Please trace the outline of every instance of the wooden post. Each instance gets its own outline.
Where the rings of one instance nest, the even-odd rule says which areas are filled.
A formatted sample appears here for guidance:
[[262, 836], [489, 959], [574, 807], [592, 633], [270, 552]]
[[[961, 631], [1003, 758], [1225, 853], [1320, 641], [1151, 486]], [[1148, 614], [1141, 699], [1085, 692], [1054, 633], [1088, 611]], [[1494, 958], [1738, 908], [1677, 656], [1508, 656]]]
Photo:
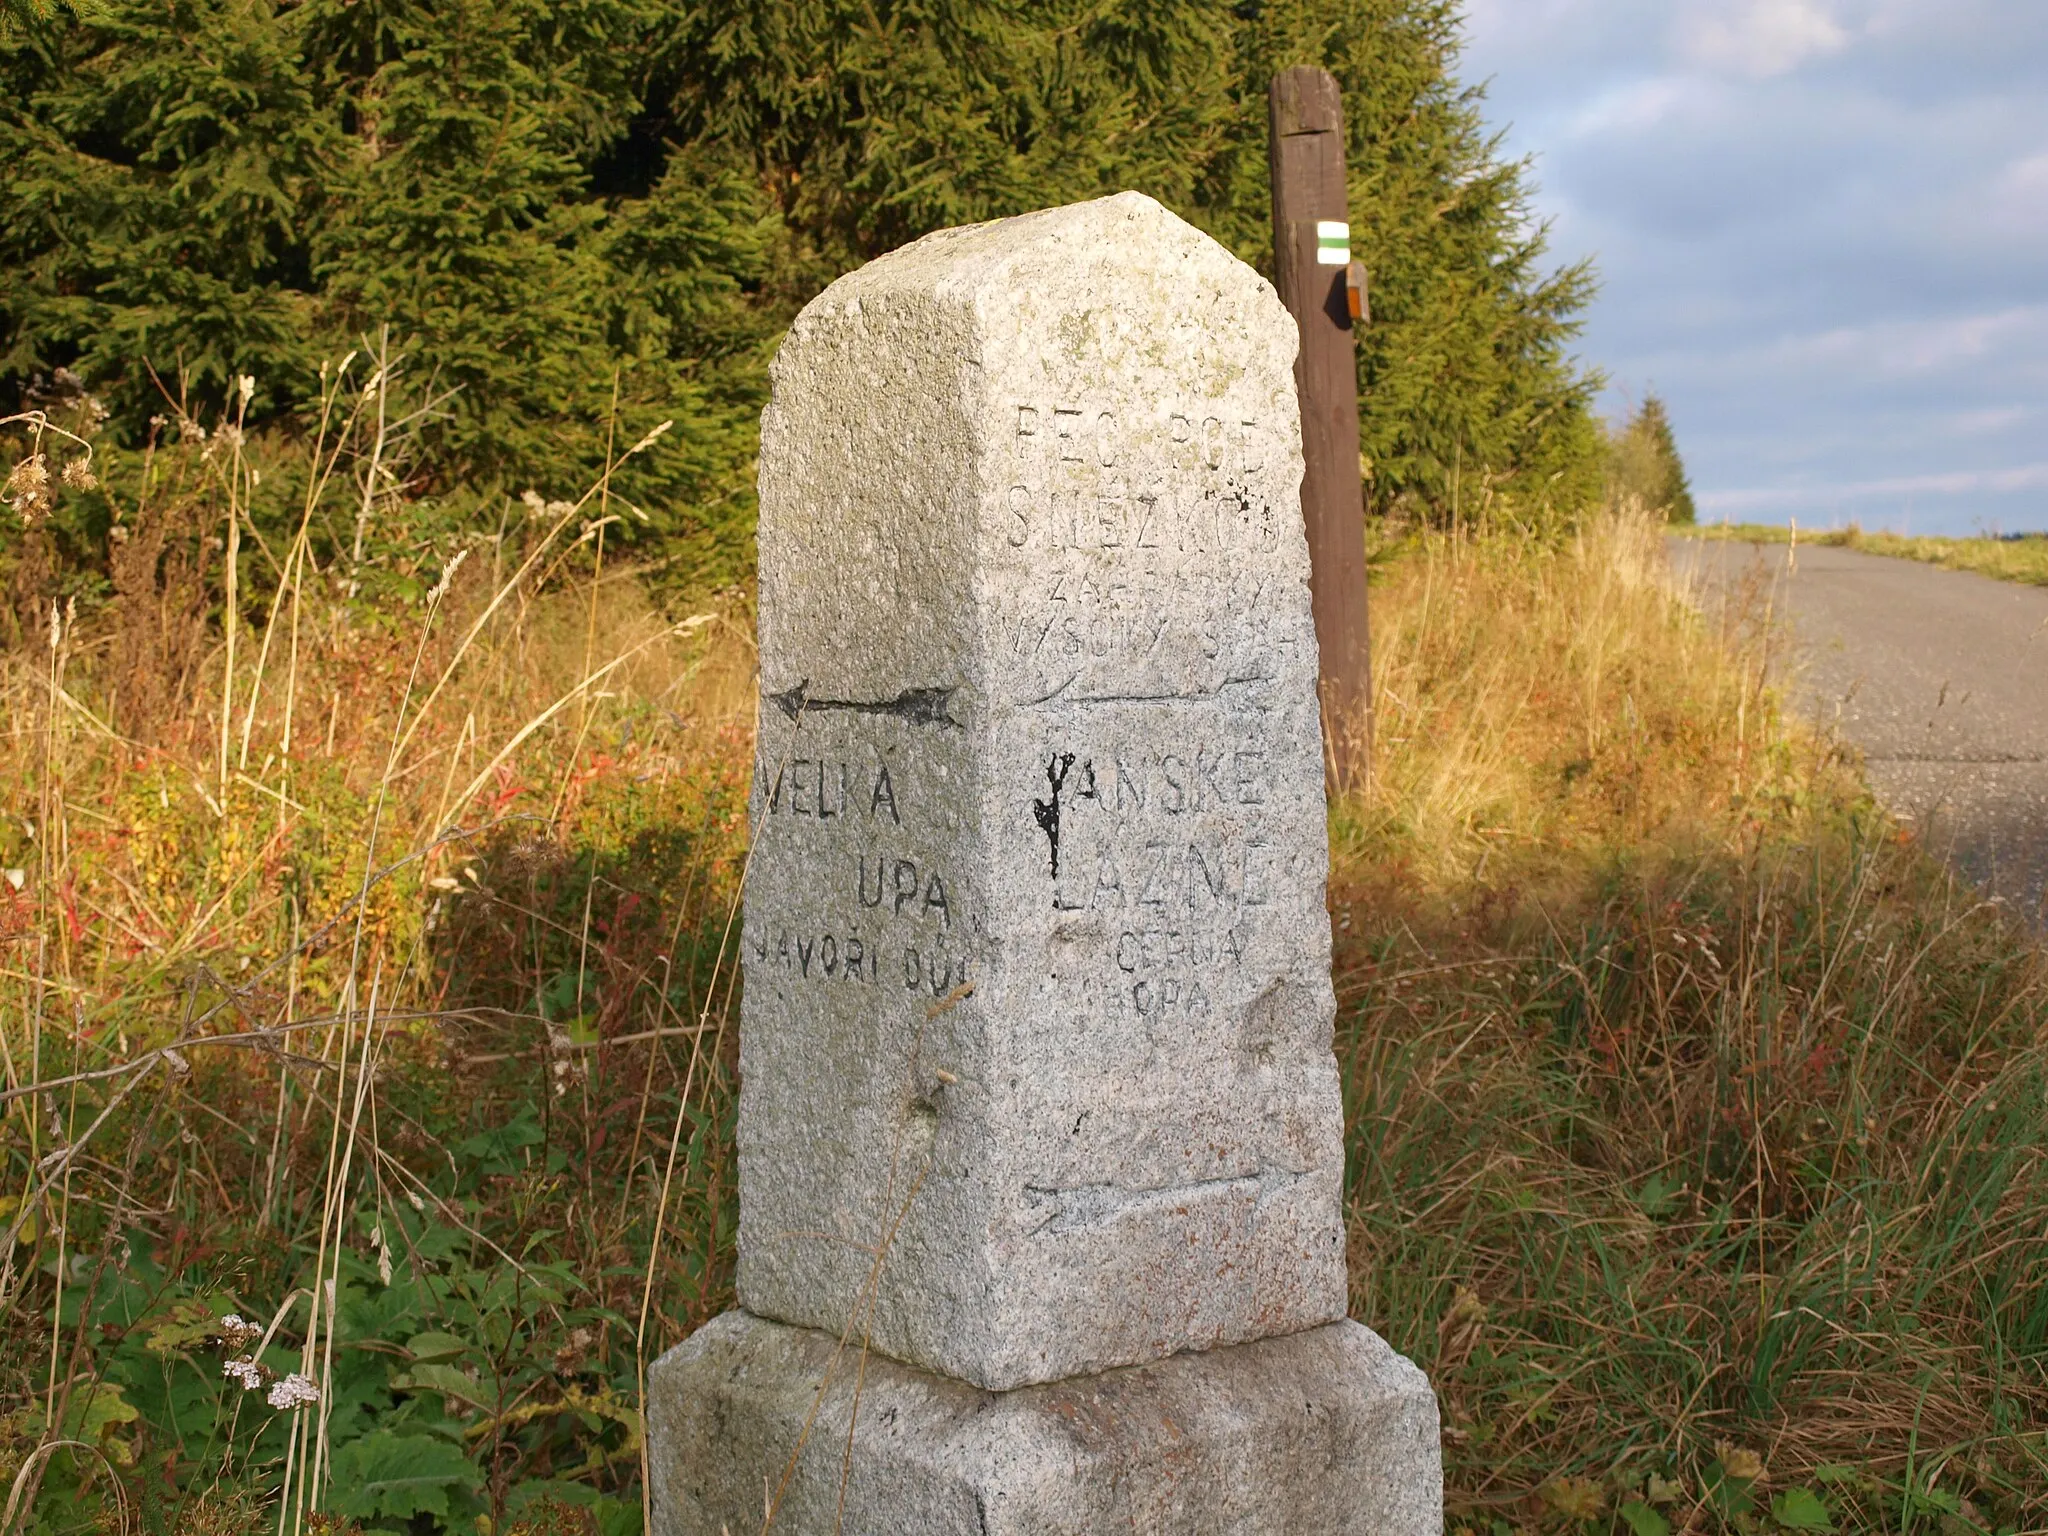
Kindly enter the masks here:
[[1350, 264], [1342, 107], [1338, 82], [1322, 68], [1296, 67], [1275, 75], [1269, 90], [1270, 154], [1276, 280], [1279, 294], [1299, 325], [1300, 347], [1295, 366], [1306, 461], [1301, 500], [1311, 561], [1311, 598], [1320, 656], [1320, 687], [1331, 784], [1339, 790], [1363, 777], [1369, 761], [1371, 710], [1361, 459], [1351, 296], [1346, 290]]

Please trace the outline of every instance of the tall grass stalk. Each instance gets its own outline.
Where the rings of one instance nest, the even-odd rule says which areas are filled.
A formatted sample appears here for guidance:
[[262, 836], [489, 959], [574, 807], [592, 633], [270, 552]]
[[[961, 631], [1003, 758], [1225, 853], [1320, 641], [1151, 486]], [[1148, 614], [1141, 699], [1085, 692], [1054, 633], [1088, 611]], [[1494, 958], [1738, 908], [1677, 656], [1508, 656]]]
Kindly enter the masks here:
[[1907, 1530], [1946, 1511], [1974, 1529], [2035, 1528], [2048, 1499], [2048, 1232], [2048, 1133], [2037, 1111], [2048, 1076], [2048, 971], [2032, 938], [1932, 862], [1868, 800], [1846, 749], [1783, 713], [1766, 686], [1777, 638], [1759, 592], [1724, 599], [1673, 585], [1656, 521], [1623, 510], [1561, 544], [1425, 538], [1388, 566], [1374, 595], [1380, 710], [1374, 789], [1339, 808], [1333, 898], [1349, 1132], [1354, 1311], [1431, 1370], [1444, 1403], [1452, 1525], [1616, 1523], [1711, 1529], [1764, 1520], [1787, 1488], [1813, 1495], [1841, 1528]]
[[[339, 1392], [368, 1359], [352, 1310], [383, 1283], [429, 1309], [501, 1266], [521, 1289], [483, 1315], [530, 1332], [555, 1328], [596, 1377], [522, 1378], [485, 1439], [503, 1463], [455, 1480], [494, 1520], [579, 1414], [598, 1413], [590, 1487], [629, 1491], [637, 1480], [637, 1357], [723, 1304], [718, 1229], [731, 1219], [727, 1152], [699, 1144], [682, 1167], [685, 1127], [730, 1114], [731, 938], [750, 714], [745, 652], [727, 652], [712, 616], [664, 621], [625, 568], [606, 569], [607, 482], [500, 536], [482, 567], [445, 544], [422, 612], [394, 629], [366, 595], [410, 538], [390, 470], [421, 410], [397, 404], [389, 343], [367, 384], [345, 363], [323, 379], [319, 430], [298, 464], [241, 438], [236, 403], [214, 430], [187, 419], [124, 495], [123, 527], [146, 537], [196, 505], [224, 540], [211, 591], [219, 684], [175, 701], [111, 694], [112, 675], [90, 666], [68, 688], [135, 714], [129, 735], [67, 733], [67, 658], [135, 617], [116, 608], [72, 626], [55, 613], [39, 669], [0, 657], [0, 684], [35, 731], [19, 777], [0, 784], [18, 829], [33, 826], [32, 889], [0, 893], [0, 940], [27, 945], [4, 1027], [16, 1197], [3, 1219], [31, 1252], [7, 1270], [36, 1296], [35, 1421], [0, 1415], [0, 1463], [119, 1499], [122, 1457], [164, 1451], [195, 1510], [247, 1486], [282, 1533], [360, 1495], [362, 1423], [335, 1419]], [[203, 1273], [169, 1271], [166, 1291], [115, 1284], [119, 1346], [106, 1346], [68, 1290], [74, 1254], [101, 1247], [124, 1269], [192, 1231], [232, 1245], [271, 1233], [235, 1262], [244, 1284], [306, 1299], [303, 1315], [280, 1303], [256, 1353], [288, 1348], [319, 1402], [253, 1425], [234, 1390], [212, 1437], [171, 1442], [125, 1356], [207, 1301]], [[525, 1263], [507, 1245], [542, 1211], [508, 1170], [474, 1194], [479, 1156], [455, 1145], [527, 1111], [559, 1118], [580, 1156], [588, 1261]], [[296, 497], [282, 557], [258, 569], [242, 558], [257, 498], [276, 486]], [[173, 1130], [139, 1166], [141, 1205], [110, 1188], [96, 1149], [111, 1138], [138, 1152]], [[322, 539], [331, 487], [351, 477], [359, 493], [352, 540], [338, 551]], [[595, 1308], [639, 1315], [627, 1358], [579, 1321]], [[66, 863], [67, 781], [92, 809], [81, 863]], [[678, 1153], [667, 1168], [642, 1166], [640, 1136], [655, 1114]], [[472, 1090], [444, 1102], [420, 1069], [439, 1060]], [[557, 928], [558, 868], [579, 873], [573, 922]], [[323, 739], [299, 728], [307, 695], [331, 700]], [[73, 1312], [85, 1345], [86, 1379], [62, 1368]], [[71, 1402], [115, 1405], [82, 1442]], [[559, 538], [593, 497], [600, 516], [567, 551]], [[695, 1270], [653, 1243], [655, 1221], [678, 1233]], [[622, 1091], [635, 1127], [630, 1142], [604, 1121]], [[77, 1028], [46, 1034], [47, 1012], [76, 1001]], [[664, 1044], [687, 1034], [689, 1063], [672, 1068]], [[550, 969], [565, 961], [574, 985], [559, 1004]], [[672, 838], [670, 808], [687, 808], [692, 837]], [[437, 1223], [485, 1266], [444, 1252]], [[44, 1124], [64, 1126], [60, 1160], [46, 1153]], [[574, 1099], [549, 1108], [549, 1087], [572, 1076]], [[617, 458], [655, 451], [666, 423]], [[366, 1293], [359, 1256], [368, 1229], [374, 1263]], [[631, 1302], [612, 1251], [631, 1253]], [[62, 1508], [25, 1488], [40, 1521]], [[659, 909], [666, 942], [635, 913]], [[204, 1353], [177, 1368], [208, 1379]]]
[[[165, 1531], [311, 1530], [315, 1514], [493, 1528], [645, 1513], [645, 1365], [732, 1300], [735, 951], [756, 686], [744, 594], [664, 615], [619, 559], [608, 473], [571, 500], [521, 497], [489, 538], [419, 526], [395, 479], [418, 414], [388, 344], [323, 382], [319, 432], [292, 450], [184, 424], [117, 493], [133, 539], [167, 541], [149, 591], [194, 603], [204, 668], [120, 606], [53, 618], [33, 653], [0, 658], [14, 754], [1, 774], [0, 934], [7, 1250], [0, 1262], [0, 1456], [41, 1530], [143, 1497]], [[1621, 510], [1565, 538], [1418, 536], [1375, 565], [1376, 728], [1371, 783], [1333, 807], [1333, 893], [1354, 1312], [1430, 1369], [1443, 1400], [1452, 1530], [1761, 1530], [1795, 1488], [1823, 1502], [1836, 1529], [2022, 1528], [2048, 1500], [2048, 1130], [2048, 982], [2033, 944], [1947, 877], [1869, 803], [1846, 753], [1783, 715], [1767, 683], [1775, 638], [1762, 599], [1711, 606], [1671, 586], [1655, 524]], [[239, 528], [280, 527], [275, 561], [204, 564], [226, 500]], [[320, 1401], [273, 1411], [222, 1377], [304, 1375]], [[122, 687], [116, 656], [157, 656], [182, 691], [161, 700]], [[376, 1505], [379, 1467], [437, 1507]], [[230, 1313], [272, 1319], [242, 1345]], [[661, 428], [615, 457], [658, 451]]]

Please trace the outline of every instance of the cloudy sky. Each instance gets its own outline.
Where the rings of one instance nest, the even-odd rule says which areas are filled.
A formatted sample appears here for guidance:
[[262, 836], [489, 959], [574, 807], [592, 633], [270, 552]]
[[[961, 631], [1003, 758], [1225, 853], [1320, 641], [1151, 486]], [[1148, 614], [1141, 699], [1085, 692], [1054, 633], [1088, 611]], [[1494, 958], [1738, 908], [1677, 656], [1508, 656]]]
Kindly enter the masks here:
[[1704, 517], [1824, 526], [1850, 521], [1923, 533], [2048, 529], [2048, 0], [1470, 0], [1466, 79], [1490, 81], [1488, 115], [1516, 153], [1532, 154], [1557, 256], [1593, 255], [1605, 280], [1581, 346], [1586, 359], [1611, 375], [1610, 412], [1653, 390], [1668, 402]]

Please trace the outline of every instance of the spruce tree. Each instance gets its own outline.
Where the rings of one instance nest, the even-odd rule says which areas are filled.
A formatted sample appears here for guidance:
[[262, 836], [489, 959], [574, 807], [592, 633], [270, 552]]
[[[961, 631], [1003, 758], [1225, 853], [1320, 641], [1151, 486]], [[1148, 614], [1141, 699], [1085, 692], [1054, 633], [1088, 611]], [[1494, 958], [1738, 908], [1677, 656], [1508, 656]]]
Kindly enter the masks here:
[[1611, 438], [1609, 449], [1609, 493], [1618, 500], [1633, 500], [1675, 524], [1690, 525], [1696, 522], [1696, 510], [1666, 407], [1658, 395], [1648, 395]]
[[1230, 151], [1219, 159], [1213, 202], [1218, 224], [1245, 259], [1262, 258], [1268, 244], [1265, 121], [1266, 82], [1280, 68], [1309, 63], [1329, 69], [1344, 91], [1352, 253], [1369, 268], [1372, 323], [1358, 335], [1367, 507], [1447, 521], [1456, 508], [1470, 518], [1504, 494], [1519, 520], [1570, 515], [1599, 496], [1601, 438], [1591, 404], [1601, 381], [1568, 354], [1595, 282], [1586, 262], [1547, 270], [1545, 230], [1529, 218], [1530, 167], [1501, 155], [1499, 138], [1483, 125], [1484, 90], [1457, 81], [1461, 7], [1456, 0], [1256, 0], [1239, 34], [1238, 119]]
[[678, 422], [662, 452], [635, 461], [621, 492], [649, 518], [638, 530], [701, 579], [730, 579], [746, 563], [751, 458], [768, 352], [798, 306], [841, 271], [932, 229], [1132, 187], [1151, 193], [1262, 268], [1270, 268], [1266, 82], [1297, 62], [1328, 66], [1346, 90], [1354, 251], [1371, 267], [1374, 321], [1359, 338], [1369, 505], [1441, 518], [1507, 497], [1521, 516], [1574, 509], [1596, 497], [1603, 459], [1589, 376], [1567, 352], [1592, 281], [1583, 265], [1551, 270], [1527, 216], [1528, 175], [1483, 127], [1481, 95], [1459, 84], [1456, 0], [379, 0], [96, 0], [82, 15], [45, 14], [0, 44], [0, 391], [68, 366], [114, 407], [114, 432], [136, 443], [169, 392], [217, 404], [243, 373], [258, 379], [252, 418], [286, 434], [300, 428], [320, 365], [388, 325], [416, 385], [449, 395], [408, 486], [455, 509], [531, 486], [553, 497], [585, 484], [601, 464], [616, 380], [619, 434], [628, 441], [665, 416]]
[[663, 417], [678, 421], [662, 453], [635, 459], [617, 489], [648, 517], [640, 531], [692, 545], [681, 565], [713, 580], [744, 570], [749, 503], [743, 495], [769, 347], [788, 310], [758, 302], [773, 214], [745, 168], [684, 148], [626, 196], [606, 195], [597, 173], [634, 128], [641, 108], [638, 58], [657, 14], [628, 0], [561, 5], [532, 0], [311, 0], [290, 7], [271, 0], [106, 0], [83, 22], [53, 22], [0, 47], [9, 98], [0, 107], [0, 259], [13, 279], [0, 294], [0, 370], [18, 386], [61, 365], [87, 378], [131, 442], [174, 400], [200, 415], [218, 407], [243, 373], [258, 380], [251, 420], [291, 429], [316, 391], [319, 367], [389, 327], [416, 387], [447, 399], [428, 429], [413, 493], [443, 500], [457, 518], [481, 499], [534, 487], [550, 497], [574, 494], [600, 471], [607, 435], [628, 443]]
[[1361, 333], [1362, 441], [1371, 507], [1447, 517], [1455, 504], [1482, 505], [1487, 487], [1513, 495], [1523, 516], [1581, 508], [1599, 495], [1602, 441], [1590, 404], [1600, 382], [1567, 355], [1594, 281], [1585, 263], [1546, 271], [1544, 232], [1529, 221], [1527, 164], [1503, 159], [1482, 118], [1483, 92], [1458, 85], [1459, 10], [1455, 0], [1188, 0], [1172, 5], [875, 3], [859, 0], [723, 0], [697, 8], [673, 42], [677, 99], [691, 104], [690, 130], [750, 153], [811, 264], [801, 289], [929, 229], [1131, 186], [1149, 192], [1270, 273], [1266, 84], [1278, 69], [1305, 62], [1329, 67], [1345, 91], [1354, 252], [1372, 269], [1373, 324]]

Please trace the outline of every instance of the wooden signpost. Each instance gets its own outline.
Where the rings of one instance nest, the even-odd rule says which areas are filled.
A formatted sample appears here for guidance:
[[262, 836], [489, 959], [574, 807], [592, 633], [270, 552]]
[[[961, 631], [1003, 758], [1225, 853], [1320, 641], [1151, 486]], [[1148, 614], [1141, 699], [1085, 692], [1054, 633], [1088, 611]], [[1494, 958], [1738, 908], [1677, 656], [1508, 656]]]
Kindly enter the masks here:
[[1335, 77], [1318, 67], [1296, 67], [1274, 76], [1269, 92], [1275, 269], [1278, 292], [1300, 327], [1301, 345], [1295, 366], [1306, 464], [1301, 496], [1310, 556], [1313, 619], [1320, 653], [1320, 687], [1331, 785], [1339, 790], [1362, 778], [1367, 769], [1371, 723], [1369, 651], [1358, 406], [1353, 327], [1368, 315], [1363, 266], [1350, 258], [1341, 93]]

